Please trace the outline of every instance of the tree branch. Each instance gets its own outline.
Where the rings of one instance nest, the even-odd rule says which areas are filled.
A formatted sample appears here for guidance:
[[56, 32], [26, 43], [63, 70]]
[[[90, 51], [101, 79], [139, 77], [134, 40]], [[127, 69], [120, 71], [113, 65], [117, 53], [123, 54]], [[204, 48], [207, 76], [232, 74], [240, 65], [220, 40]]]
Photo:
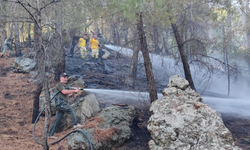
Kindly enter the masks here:
[[44, 9], [45, 8], [49, 5], [55, 2], [55, 0], [53, 0], [49, 3], [44, 5], [40, 10]]
[[33, 21], [34, 19], [34, 21], [37, 25], [39, 28], [39, 23], [38, 25], [37, 21], [32, 13], [25, 7], [23, 3], [22, 3], [18, 0], [17, 1], [16, 3], [18, 3], [28, 12], [32, 19]]
[[30, 7], [35, 10], [37, 9], [31, 5], [29, 4], [31, 3], [27, 3], [27, 4], [17, 0], [18, 1], [5, 1], [8, 2], [18, 3], [22, 3], [22, 4]]

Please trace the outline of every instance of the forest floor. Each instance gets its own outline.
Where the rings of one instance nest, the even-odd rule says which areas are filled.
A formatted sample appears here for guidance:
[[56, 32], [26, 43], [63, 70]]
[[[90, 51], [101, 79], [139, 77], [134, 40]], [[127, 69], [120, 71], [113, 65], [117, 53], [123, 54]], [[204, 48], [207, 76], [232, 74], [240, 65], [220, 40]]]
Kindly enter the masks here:
[[[15, 57], [8, 58], [6, 55], [4, 58], [0, 58], [0, 89], [1, 87], [0, 96], [0, 150], [40, 150], [43, 148], [35, 142], [32, 136], [32, 131], [33, 125], [31, 122], [32, 117], [33, 99], [34, 90], [36, 89], [36, 85], [31, 81], [29, 79], [29, 75], [27, 74], [14, 73], [12, 70], [12, 65], [14, 62]], [[233, 134], [234, 140], [236, 144], [241, 147], [245, 150], [250, 150], [250, 120], [235, 117], [224, 115], [222, 115], [225, 124]], [[133, 122], [132, 129], [133, 135], [132, 133], [131, 139], [127, 141], [123, 147], [118, 150], [130, 150], [134, 149], [139, 150], [148, 150], [148, 148], [143, 148], [143, 146], [147, 147], [147, 142], [149, 141], [149, 137], [148, 133], [138, 128], [136, 124], [138, 122]], [[52, 145], [51, 144], [50, 149], [53, 150], [67, 150], [67, 143], [66, 138], [58, 144]], [[44, 119], [42, 117], [37, 125], [35, 134], [37, 138], [41, 140]], [[69, 132], [73, 130], [68, 128], [68, 130], [55, 134], [55, 136], [62, 137]], [[51, 117], [51, 121], [53, 121], [55, 117]], [[49, 139], [49, 143], [55, 141]], [[140, 137], [136, 135], [145, 134]]]
[[[15, 57], [9, 58], [6, 55], [4, 58], [0, 58], [0, 85], [1, 89], [0, 96], [0, 147], [1, 150], [40, 150], [43, 148], [35, 142], [32, 136], [32, 131], [33, 125], [31, 122], [32, 118], [33, 98], [33, 94], [36, 87], [35, 83], [30, 82], [28, 74], [19, 74], [13, 73], [12, 69], [12, 65], [14, 61]], [[42, 117], [36, 127], [36, 135], [38, 139], [41, 139], [43, 128], [43, 119]], [[62, 150], [66, 148], [65, 144], [67, 140], [65, 140], [57, 144], [50, 146], [50, 149], [53, 150], [61, 149]], [[55, 135], [61, 137], [73, 129], [70, 129]], [[47, 142], [51, 142], [54, 140], [50, 140]], [[53, 117], [50, 119], [52, 120], [55, 118]]]

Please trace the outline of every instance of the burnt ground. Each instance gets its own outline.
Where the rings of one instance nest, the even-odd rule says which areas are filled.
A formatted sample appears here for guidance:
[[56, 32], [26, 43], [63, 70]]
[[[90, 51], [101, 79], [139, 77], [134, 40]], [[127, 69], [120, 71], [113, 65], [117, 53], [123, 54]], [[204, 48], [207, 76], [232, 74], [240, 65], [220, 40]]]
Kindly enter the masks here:
[[[32, 129], [33, 125], [31, 121], [33, 102], [33, 95], [36, 88], [35, 84], [31, 82], [29, 74], [18, 74], [12, 72], [12, 65], [14, 61], [14, 57], [10, 58], [5, 57], [0, 59], [0, 85], [1, 89], [0, 94], [0, 144], [1, 149], [6, 150], [24, 149], [25, 150], [38, 150], [43, 149], [32, 139]], [[124, 74], [128, 74], [130, 67], [130, 58], [122, 56], [111, 51], [112, 57], [108, 60], [103, 60], [99, 63], [89, 61], [85, 61], [77, 57], [66, 57], [66, 73], [73, 74], [84, 79], [88, 88], [111, 89], [131, 90], [140, 91], [147, 91], [146, 79], [143, 68], [139, 66], [138, 80], [136, 81], [134, 90], [130, 85], [126, 84]], [[125, 142], [123, 146], [116, 150], [147, 150], [149, 149], [147, 144], [150, 139], [150, 135], [146, 128], [148, 119], [150, 115], [150, 113], [144, 109], [137, 108], [137, 115], [131, 127], [132, 133], [131, 138]], [[233, 116], [222, 114], [222, 117], [225, 124], [232, 133], [236, 145], [246, 150], [250, 148], [250, 120]], [[42, 117], [36, 127], [36, 137], [41, 140], [44, 119]], [[50, 150], [66, 150], [67, 148], [66, 140], [64, 140], [58, 144], [50, 146]], [[62, 137], [73, 129], [71, 129], [55, 134], [55, 136]], [[162, 90], [164, 85], [157, 85], [158, 91]], [[53, 121], [54, 117], [50, 119]], [[48, 140], [51, 142], [54, 140]]]
[[245, 150], [250, 150], [250, 119], [243, 118], [236, 116], [230, 116], [226, 114], [222, 114], [222, 118], [226, 127], [230, 130], [232, 134], [236, 145], [244, 149]]

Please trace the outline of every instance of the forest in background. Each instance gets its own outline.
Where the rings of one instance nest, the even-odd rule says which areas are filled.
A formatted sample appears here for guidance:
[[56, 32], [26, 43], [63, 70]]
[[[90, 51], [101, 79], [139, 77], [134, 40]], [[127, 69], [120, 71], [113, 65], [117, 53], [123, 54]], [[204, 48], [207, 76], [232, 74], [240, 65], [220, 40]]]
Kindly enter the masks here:
[[[249, 51], [250, 45], [250, 12], [248, 0], [178, 0], [174, 1], [168, 0], [82, 0], [84, 1], [71, 0], [0, 0], [0, 33], [1, 51], [7, 38], [14, 38], [15, 43], [16, 57], [21, 56], [21, 48], [24, 47], [35, 53], [35, 58], [37, 62], [37, 68], [39, 76], [36, 95], [40, 94], [42, 90], [46, 90], [46, 116], [50, 116], [49, 91], [48, 89], [49, 83], [46, 76], [46, 68], [50, 68], [54, 72], [56, 81], [58, 81], [60, 73], [64, 71], [65, 61], [65, 49], [70, 49], [74, 44], [74, 36], [81, 36], [86, 33], [90, 34], [90, 38], [92, 34], [102, 35], [103, 39], [117, 46], [132, 48], [133, 54], [131, 65], [131, 70], [129, 76], [132, 80], [136, 80], [138, 57], [139, 52], [142, 52], [151, 102], [157, 99], [157, 95], [151, 61], [148, 53], [155, 53], [164, 57], [170, 57], [183, 64], [183, 70], [186, 78], [189, 82], [192, 89], [196, 90], [192, 77], [190, 66], [194, 65], [207, 70], [207, 75], [203, 78], [209, 81], [211, 74], [218, 73], [227, 75], [228, 96], [230, 93], [230, 86], [234, 80], [240, 75], [248, 76], [250, 68], [250, 55]], [[38, 108], [37, 98], [34, 102], [34, 108]], [[34, 109], [34, 119], [39, 111]], [[45, 128], [48, 127], [48, 119], [45, 123]], [[44, 134], [48, 132], [44, 129]]]

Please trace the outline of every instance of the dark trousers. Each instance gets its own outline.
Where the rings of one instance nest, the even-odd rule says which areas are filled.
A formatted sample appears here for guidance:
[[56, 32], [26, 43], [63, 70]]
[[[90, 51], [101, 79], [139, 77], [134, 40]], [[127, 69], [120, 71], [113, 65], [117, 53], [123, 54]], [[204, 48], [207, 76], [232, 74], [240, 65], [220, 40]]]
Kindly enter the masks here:
[[10, 56], [12, 52], [12, 43], [10, 42], [5, 42], [3, 48], [3, 55], [9, 47], [10, 50], [8, 56]]
[[76, 125], [77, 123], [77, 121], [74, 109], [67, 103], [63, 104], [59, 106], [57, 106], [56, 119], [55, 119], [51, 128], [49, 132], [49, 136], [53, 136], [54, 133], [56, 128], [58, 127], [64, 115], [64, 113], [66, 113], [70, 114], [70, 115], [73, 125]]

